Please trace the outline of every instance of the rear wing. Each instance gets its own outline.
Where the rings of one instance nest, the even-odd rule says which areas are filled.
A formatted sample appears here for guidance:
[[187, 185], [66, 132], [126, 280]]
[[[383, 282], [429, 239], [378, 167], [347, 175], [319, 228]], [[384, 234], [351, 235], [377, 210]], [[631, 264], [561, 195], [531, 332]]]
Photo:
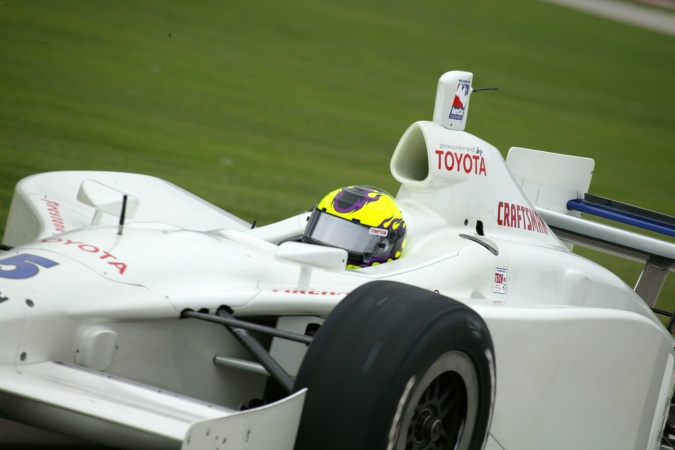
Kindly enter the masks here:
[[[669, 273], [675, 271], [675, 244], [662, 240], [597, 222], [581, 219], [581, 212], [675, 238], [675, 217], [669, 216], [587, 193], [595, 164], [591, 159], [513, 147], [505, 160], [516, 181], [542, 217], [559, 238], [570, 247], [577, 245], [643, 263], [644, 268], [633, 290], [653, 309]], [[670, 332], [675, 326], [672, 314], [654, 309], [658, 313], [671, 317]]]

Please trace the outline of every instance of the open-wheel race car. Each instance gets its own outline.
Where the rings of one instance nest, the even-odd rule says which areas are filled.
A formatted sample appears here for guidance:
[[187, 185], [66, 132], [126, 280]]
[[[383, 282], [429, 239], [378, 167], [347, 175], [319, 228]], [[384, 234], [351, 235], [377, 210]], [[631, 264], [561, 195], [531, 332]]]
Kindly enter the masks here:
[[[303, 450], [478, 449], [671, 449], [673, 418], [669, 413], [674, 384], [674, 339], [652, 310], [664, 281], [675, 262], [675, 244], [581, 218], [582, 211], [673, 235], [673, 218], [587, 194], [595, 162], [585, 158], [512, 147], [505, 161], [496, 147], [464, 131], [474, 75], [453, 70], [440, 77], [432, 121], [415, 122], [404, 133], [391, 158], [391, 173], [401, 186], [395, 197], [371, 187], [351, 186], [332, 193], [313, 210], [258, 228], [161, 179], [139, 174], [88, 171], [54, 172], [30, 176], [17, 183], [0, 254], [0, 416], [89, 441], [124, 448]], [[609, 271], [571, 252], [575, 243], [646, 263], [635, 291]]]

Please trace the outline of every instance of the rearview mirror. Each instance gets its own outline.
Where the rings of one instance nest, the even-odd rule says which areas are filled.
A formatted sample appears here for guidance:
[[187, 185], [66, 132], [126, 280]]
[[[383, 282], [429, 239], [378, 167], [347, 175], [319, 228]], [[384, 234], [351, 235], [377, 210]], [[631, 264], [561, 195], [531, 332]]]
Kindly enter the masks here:
[[[118, 217], [121, 216], [125, 193], [96, 181], [91, 179], [83, 180], [77, 195], [77, 199], [83, 203], [95, 208], [95, 213], [92, 219], [91, 225], [97, 225], [101, 222], [102, 216], [105, 213]], [[127, 195], [127, 199], [125, 212], [125, 216], [128, 218], [134, 217], [140, 201], [135, 197]]]
[[348, 253], [344, 249], [296, 242], [283, 242], [277, 249], [275, 255], [277, 259], [287, 260], [304, 265], [321, 268], [326, 270], [335, 271], [340, 271], [346, 268]]

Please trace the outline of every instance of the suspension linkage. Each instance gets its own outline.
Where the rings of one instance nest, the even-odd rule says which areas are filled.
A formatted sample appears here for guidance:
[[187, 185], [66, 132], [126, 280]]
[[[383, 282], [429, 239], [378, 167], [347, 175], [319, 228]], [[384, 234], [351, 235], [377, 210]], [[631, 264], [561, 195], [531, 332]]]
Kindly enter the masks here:
[[[308, 345], [312, 343], [313, 337], [290, 332], [267, 326], [252, 323], [237, 319], [228, 314], [227, 316], [204, 313], [188, 310], [181, 311], [181, 318], [194, 318], [221, 324], [230, 327], [234, 327], [259, 332], [273, 336], [293, 341], [303, 343]], [[221, 314], [221, 308], [219, 308], [218, 314]]]
[[292, 341], [308, 344], [312, 342], [313, 338], [308, 336], [288, 332], [271, 327], [251, 323], [236, 319], [231, 315], [226, 307], [220, 307], [217, 311], [217, 315], [197, 312], [190, 310], [184, 310], [181, 314], [181, 318], [195, 318], [221, 324], [225, 326], [228, 330], [251, 355], [265, 368], [269, 375], [273, 378], [290, 394], [293, 389], [293, 380], [281, 366], [260, 343], [257, 339], [248, 334], [246, 330], [256, 331]]

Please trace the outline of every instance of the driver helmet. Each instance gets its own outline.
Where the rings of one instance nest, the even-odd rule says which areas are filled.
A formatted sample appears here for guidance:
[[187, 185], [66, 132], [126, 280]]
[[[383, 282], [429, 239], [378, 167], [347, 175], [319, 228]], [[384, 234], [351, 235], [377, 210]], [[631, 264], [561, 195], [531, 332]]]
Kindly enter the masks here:
[[393, 197], [383, 190], [367, 186], [349, 186], [332, 191], [319, 202], [311, 213], [302, 238], [303, 242], [342, 248], [348, 252], [348, 268], [353, 269], [375, 265], [394, 260], [400, 257], [405, 246], [406, 226], [402, 214]]

